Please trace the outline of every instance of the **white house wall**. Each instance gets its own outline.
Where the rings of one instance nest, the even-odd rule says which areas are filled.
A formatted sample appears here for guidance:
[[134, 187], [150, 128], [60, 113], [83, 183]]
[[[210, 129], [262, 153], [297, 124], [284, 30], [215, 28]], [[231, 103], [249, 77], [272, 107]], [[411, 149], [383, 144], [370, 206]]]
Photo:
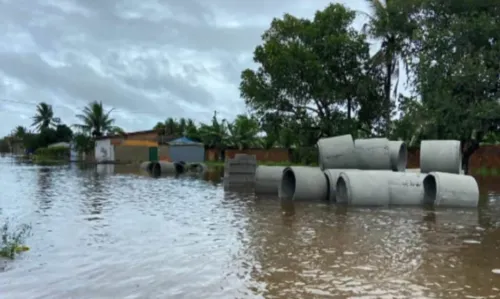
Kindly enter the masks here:
[[107, 162], [114, 161], [115, 156], [114, 155], [114, 147], [111, 143], [111, 139], [102, 139], [100, 140], [96, 140], [95, 145], [95, 156], [96, 162]]

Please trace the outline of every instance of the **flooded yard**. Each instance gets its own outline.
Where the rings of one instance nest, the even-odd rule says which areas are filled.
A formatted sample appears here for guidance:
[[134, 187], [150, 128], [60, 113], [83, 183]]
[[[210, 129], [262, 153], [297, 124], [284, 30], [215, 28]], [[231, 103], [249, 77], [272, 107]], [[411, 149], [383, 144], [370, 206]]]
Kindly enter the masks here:
[[83, 168], [77, 165], [46, 167], [16, 163], [11, 158], [0, 158], [0, 219], [10, 218], [13, 223], [32, 225], [32, 235], [25, 241], [31, 249], [12, 261], [0, 261], [0, 291], [2, 299], [135, 298], [469, 298], [500, 298], [500, 180], [494, 177], [478, 179], [482, 194], [480, 209], [468, 210], [427, 210], [420, 208], [354, 209], [323, 203], [304, 203], [284, 204], [275, 199], [224, 191], [219, 181], [220, 173], [212, 173], [204, 178], [151, 178], [139, 175], [137, 169], [124, 166], [103, 165]]

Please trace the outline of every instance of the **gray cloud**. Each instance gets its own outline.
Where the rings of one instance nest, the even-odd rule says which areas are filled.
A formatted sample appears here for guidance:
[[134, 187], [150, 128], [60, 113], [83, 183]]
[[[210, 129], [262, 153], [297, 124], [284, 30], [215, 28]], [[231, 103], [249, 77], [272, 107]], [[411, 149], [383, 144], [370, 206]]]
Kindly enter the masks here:
[[239, 97], [238, 85], [241, 71], [253, 65], [251, 54], [273, 17], [280, 16], [285, 12], [308, 17], [317, 9], [323, 8], [328, 2], [299, 0], [285, 1], [242, 0], [238, 1], [224, 0], [203, 1], [199, 0], [145, 0], [141, 1], [125, 0], [86, 1], [82, 0], [0, 0], [0, 26], [5, 29], [0, 32], [0, 98], [23, 102], [24, 104], [1, 102], [0, 114], [3, 124], [0, 135], [5, 135], [16, 125], [30, 125], [28, 117], [34, 113], [34, 105], [25, 104], [43, 101], [53, 104], [56, 114], [69, 123], [75, 123], [74, 115], [90, 101], [101, 100], [106, 106], [116, 108], [116, 123], [128, 130], [143, 130], [168, 117], [190, 117], [200, 121], [208, 121], [214, 110], [219, 110], [222, 117], [230, 118], [245, 111], [244, 103]]

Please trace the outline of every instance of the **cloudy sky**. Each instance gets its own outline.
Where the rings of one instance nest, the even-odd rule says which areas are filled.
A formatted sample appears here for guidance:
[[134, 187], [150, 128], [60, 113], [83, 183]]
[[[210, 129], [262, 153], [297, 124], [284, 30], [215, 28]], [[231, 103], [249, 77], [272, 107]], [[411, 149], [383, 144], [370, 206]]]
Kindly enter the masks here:
[[[43, 101], [52, 104], [56, 115], [66, 124], [76, 123], [74, 116], [89, 102], [99, 99], [106, 107], [116, 109], [113, 115], [118, 125], [129, 131], [151, 129], [154, 124], [169, 117], [188, 117], [204, 122], [209, 120], [214, 110], [219, 111], [222, 117], [230, 119], [246, 110], [238, 90], [240, 73], [245, 68], [253, 66], [252, 52], [260, 42], [260, 36], [273, 18], [286, 12], [303, 17], [311, 17], [316, 10], [324, 8], [328, 0], [140, 0], [0, 0], [0, 114], [0, 136], [6, 135], [17, 125], [30, 126], [36, 103]], [[352, 9], [368, 11], [364, 0], [349, 0], [349, 5]], [[356, 26], [360, 28], [363, 20], [358, 20]]]

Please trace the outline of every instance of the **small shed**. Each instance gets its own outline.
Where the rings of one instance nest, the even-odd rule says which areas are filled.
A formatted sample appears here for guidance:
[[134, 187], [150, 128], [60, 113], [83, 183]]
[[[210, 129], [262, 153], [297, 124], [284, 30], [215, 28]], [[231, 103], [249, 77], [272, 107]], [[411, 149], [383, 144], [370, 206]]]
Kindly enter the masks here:
[[197, 162], [204, 162], [205, 158], [205, 149], [204, 144], [192, 140], [186, 137], [180, 137], [169, 142], [169, 154], [171, 161], [176, 162], [184, 161], [188, 163]]

